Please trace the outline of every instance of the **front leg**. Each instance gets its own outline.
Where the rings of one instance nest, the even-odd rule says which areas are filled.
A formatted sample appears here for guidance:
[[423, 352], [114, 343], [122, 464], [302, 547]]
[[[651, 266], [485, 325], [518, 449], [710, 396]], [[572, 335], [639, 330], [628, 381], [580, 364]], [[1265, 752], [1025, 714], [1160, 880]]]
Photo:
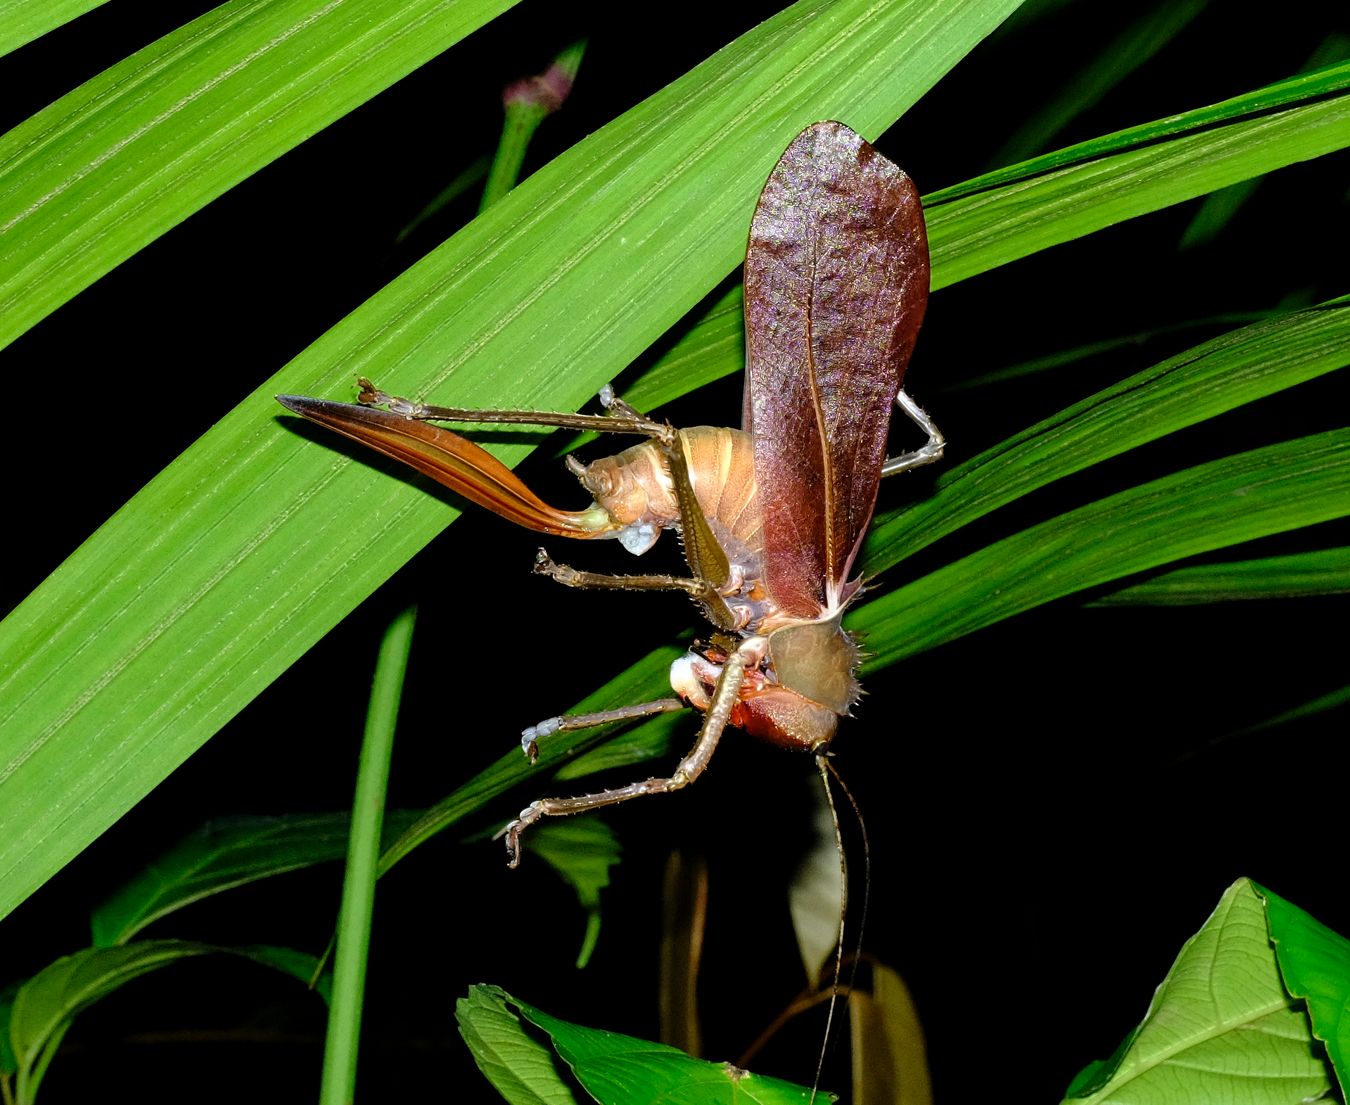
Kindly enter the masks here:
[[509, 866], [515, 868], [520, 862], [520, 837], [524, 830], [546, 816], [570, 815], [648, 795], [673, 792], [690, 784], [706, 769], [738, 699], [746, 668], [762, 654], [762, 638], [751, 638], [730, 655], [724, 664], [697, 740], [692, 750], [680, 762], [670, 777], [655, 777], [626, 786], [572, 798], [546, 798], [535, 801], [504, 829]]
[[566, 586], [583, 589], [662, 590], [682, 591], [691, 596], [709, 615], [714, 624], [723, 624], [713, 616], [714, 612], [726, 622], [724, 629], [742, 629], [751, 615], [747, 607], [729, 604], [711, 581], [696, 578], [665, 575], [611, 575], [580, 570], [554, 562], [544, 548], [540, 548], [536, 554], [533, 572], [545, 575]]

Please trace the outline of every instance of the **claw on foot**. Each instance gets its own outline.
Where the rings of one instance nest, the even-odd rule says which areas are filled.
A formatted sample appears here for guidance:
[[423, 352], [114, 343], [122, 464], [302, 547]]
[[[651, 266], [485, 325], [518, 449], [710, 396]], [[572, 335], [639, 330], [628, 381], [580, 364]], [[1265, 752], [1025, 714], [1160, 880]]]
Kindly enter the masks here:
[[537, 742], [539, 738], [553, 734], [561, 729], [563, 720], [561, 717], [552, 717], [523, 730], [521, 739], [522, 749], [532, 764], [536, 762], [538, 755]]

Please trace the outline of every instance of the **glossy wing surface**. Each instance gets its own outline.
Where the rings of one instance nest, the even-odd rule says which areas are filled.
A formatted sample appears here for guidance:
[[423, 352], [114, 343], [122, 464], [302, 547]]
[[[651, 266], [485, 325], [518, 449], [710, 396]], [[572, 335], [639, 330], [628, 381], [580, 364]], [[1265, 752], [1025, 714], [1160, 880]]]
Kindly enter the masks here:
[[574, 512], [559, 510], [541, 501], [510, 469], [474, 443], [449, 430], [394, 413], [365, 406], [292, 395], [278, 395], [277, 399], [288, 409], [413, 468], [468, 499], [521, 526], [548, 534], [580, 538], [607, 537], [619, 528], [602, 509]]
[[752, 221], [745, 270], [747, 368], [744, 425], [754, 436], [756, 480], [764, 514], [766, 573], [770, 593], [785, 613], [808, 619], [847, 600], [853, 589], [847, 580], [873, 513], [892, 408], [925, 308], [929, 284], [927, 240], [918, 193], [908, 176], [842, 123], [821, 121], [807, 128], [793, 141], [768, 179]]

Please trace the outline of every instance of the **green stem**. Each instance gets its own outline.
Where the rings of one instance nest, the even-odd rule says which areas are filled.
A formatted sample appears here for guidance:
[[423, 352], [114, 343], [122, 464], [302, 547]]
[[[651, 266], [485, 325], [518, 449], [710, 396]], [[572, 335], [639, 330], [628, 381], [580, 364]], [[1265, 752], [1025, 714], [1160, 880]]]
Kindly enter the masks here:
[[333, 993], [324, 1059], [320, 1105], [344, 1105], [354, 1100], [354, 1095], [365, 973], [369, 946], [376, 874], [394, 733], [417, 608], [409, 607], [394, 618], [383, 637], [376, 663], [358, 772], [334, 963]]

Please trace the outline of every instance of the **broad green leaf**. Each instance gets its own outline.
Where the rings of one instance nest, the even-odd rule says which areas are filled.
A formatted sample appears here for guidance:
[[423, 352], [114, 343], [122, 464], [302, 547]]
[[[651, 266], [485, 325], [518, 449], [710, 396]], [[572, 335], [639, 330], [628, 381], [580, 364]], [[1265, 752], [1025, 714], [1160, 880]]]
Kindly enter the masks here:
[[[0, 626], [1, 817], [13, 829], [0, 842], [0, 914], [7, 911], [147, 791], [446, 524], [456, 512], [417, 486], [350, 458], [282, 418], [270, 395], [280, 390], [342, 398], [362, 372], [396, 390], [473, 404], [576, 408], [735, 267], [757, 191], [778, 154], [805, 122], [839, 116], [872, 135], [893, 120], [1016, 5], [926, 0], [880, 6], [859, 0], [801, 0], [555, 160], [347, 318], [221, 421], [90, 540]], [[499, 450], [512, 463], [524, 453], [518, 446]]]
[[379, 0], [229, 0], [107, 70], [0, 137], [0, 348], [95, 280], [217, 196], [509, 8], [512, 0], [409, 0], [395, 5]]
[[88, 11], [99, 6], [107, 0], [0, 0], [0, 55], [4, 55]]
[[[94, 911], [91, 919], [93, 943], [97, 946], [121, 945], [156, 920], [204, 898], [264, 878], [342, 858], [346, 849], [351, 817], [347, 813], [231, 818], [209, 822], [184, 838], [147, 867], [140, 875], [123, 886]], [[407, 810], [387, 815], [386, 832], [392, 836], [404, 830], [420, 815]]]
[[1313, 1034], [1325, 1044], [1344, 1096], [1350, 1075], [1350, 975], [1350, 940], [1321, 924], [1302, 910], [1262, 887], [1254, 887], [1265, 902], [1269, 932], [1285, 987], [1293, 997], [1306, 1001]]
[[576, 1099], [558, 1070], [551, 1051], [524, 1031], [518, 1018], [507, 1006], [508, 996], [496, 986], [476, 985], [456, 1003], [456, 1018], [460, 1032], [481, 1071], [510, 1105], [575, 1105]]
[[1350, 514], [1350, 430], [1336, 430], [1216, 460], [1127, 490], [1005, 538], [863, 606], [849, 624], [864, 635], [872, 656], [863, 667], [873, 670], [1063, 596], [1178, 559]]
[[804, 1087], [742, 1071], [727, 1063], [715, 1063], [694, 1059], [675, 1048], [612, 1032], [580, 1026], [556, 1019], [490, 985], [473, 987], [478, 1002], [489, 1002], [515, 1008], [520, 1016], [547, 1034], [560, 1058], [567, 1063], [578, 1082], [602, 1105], [709, 1105], [720, 1102], [765, 1105], [798, 1105], [809, 1100], [812, 1093]]
[[1156, 994], [1142, 1023], [1111, 1062], [1091, 1065], [1071, 1086], [1065, 1101], [1091, 1105], [1191, 1105], [1196, 1102], [1240, 1101], [1248, 1105], [1279, 1105], [1319, 1099], [1331, 1088], [1325, 1061], [1314, 1051], [1308, 1016], [1283, 987], [1267, 932], [1265, 908], [1250, 882], [1242, 878], [1226, 891], [1213, 915], [1186, 944]]
[[609, 885], [611, 868], [620, 861], [621, 847], [612, 830], [597, 817], [581, 819], [560, 819], [548, 820], [533, 828], [525, 841], [525, 850], [550, 865], [573, 890], [587, 916], [587, 924], [576, 962], [577, 969], [585, 968], [598, 939], [601, 921], [600, 892]]
[[1237, 600], [1295, 598], [1350, 593], [1350, 546], [1248, 560], [1190, 565], [1152, 575], [1098, 597], [1091, 604], [1101, 606], [1134, 605], [1188, 605]]

